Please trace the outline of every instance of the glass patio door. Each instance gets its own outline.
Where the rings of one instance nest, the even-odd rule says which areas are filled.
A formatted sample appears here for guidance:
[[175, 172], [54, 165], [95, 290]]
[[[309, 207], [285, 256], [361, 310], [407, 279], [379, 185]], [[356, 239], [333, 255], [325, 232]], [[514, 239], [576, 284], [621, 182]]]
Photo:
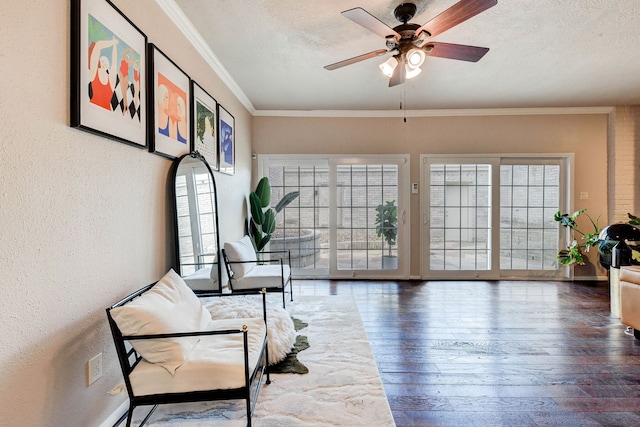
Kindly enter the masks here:
[[372, 156], [347, 158], [343, 157], [293, 159], [289, 156], [270, 157], [262, 159], [263, 175], [269, 176], [272, 188], [272, 204], [276, 204], [283, 195], [291, 191], [300, 191], [300, 196], [277, 216], [278, 227], [271, 243], [271, 250], [286, 248], [291, 251], [294, 271], [298, 277], [362, 278], [405, 277], [408, 273], [408, 260], [406, 254], [408, 249], [407, 220], [408, 159], [403, 156], [380, 157]]
[[566, 202], [568, 158], [546, 157], [479, 157], [475, 158], [422, 156], [422, 179], [421, 208], [423, 213], [422, 236], [422, 278], [493, 279], [514, 277], [523, 278], [563, 278], [567, 271], [557, 265], [556, 256], [562, 236], [553, 216]]

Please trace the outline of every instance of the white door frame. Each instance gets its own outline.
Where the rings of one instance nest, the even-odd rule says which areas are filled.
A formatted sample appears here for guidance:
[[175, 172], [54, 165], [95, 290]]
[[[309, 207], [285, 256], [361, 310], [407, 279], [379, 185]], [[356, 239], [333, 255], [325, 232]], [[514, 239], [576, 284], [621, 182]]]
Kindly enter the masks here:
[[[406, 154], [381, 154], [379, 155], [258, 155], [258, 177], [264, 176], [269, 164], [290, 165], [313, 165], [321, 161], [328, 162], [329, 168], [330, 227], [330, 266], [328, 274], [329, 279], [346, 279], [350, 278], [371, 279], [409, 279], [410, 255], [410, 156]], [[337, 270], [337, 254], [335, 246], [336, 238], [337, 213], [336, 202], [336, 170], [338, 165], [364, 165], [368, 164], [396, 164], [398, 168], [398, 270]], [[320, 277], [312, 274], [305, 276], [304, 269], [299, 269], [297, 277]]]
[[[574, 153], [535, 154], [516, 153], [514, 154], [474, 154], [470, 155], [420, 154], [420, 181], [422, 189], [420, 193], [420, 210], [421, 214], [420, 229], [421, 242], [420, 247], [420, 271], [422, 280], [445, 279], [473, 279], [494, 280], [510, 278], [533, 280], [572, 279], [573, 275], [573, 269], [568, 267], [559, 267], [557, 271], [504, 271], [500, 269], [500, 232], [499, 228], [500, 220], [500, 164], [512, 164], [538, 159], [543, 161], [551, 159], [559, 160], [561, 164], [561, 188], [559, 205], [562, 212], [573, 212], [573, 201], [571, 197], [573, 193], [574, 171]], [[440, 272], [429, 270], [429, 226], [430, 222], [429, 213], [429, 164], [447, 162], [459, 164], [470, 163], [492, 163], [492, 174], [491, 218], [492, 228], [490, 236], [495, 243], [491, 249], [491, 270], [478, 272], [470, 270], [461, 271], [449, 270]], [[565, 247], [570, 241], [565, 229], [560, 229], [558, 247]]]

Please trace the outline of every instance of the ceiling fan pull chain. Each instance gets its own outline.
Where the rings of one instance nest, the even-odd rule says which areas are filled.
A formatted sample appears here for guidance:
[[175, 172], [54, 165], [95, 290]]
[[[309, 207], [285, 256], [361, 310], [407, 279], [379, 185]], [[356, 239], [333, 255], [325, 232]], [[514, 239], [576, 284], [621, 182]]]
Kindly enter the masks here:
[[405, 123], [407, 122], [406, 113], [406, 86], [403, 86], [403, 99], [400, 104], [400, 108], [402, 109], [403, 113], [403, 122]]

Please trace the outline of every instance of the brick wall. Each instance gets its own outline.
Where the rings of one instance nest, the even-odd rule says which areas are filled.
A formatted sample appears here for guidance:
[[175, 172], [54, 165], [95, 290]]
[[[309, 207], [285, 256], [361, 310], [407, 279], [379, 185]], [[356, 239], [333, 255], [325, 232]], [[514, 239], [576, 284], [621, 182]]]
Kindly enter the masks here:
[[627, 212], [640, 216], [640, 105], [633, 106], [617, 107], [611, 116], [610, 125], [610, 146], [608, 163], [609, 167], [609, 213], [610, 223], [624, 222], [628, 220]]

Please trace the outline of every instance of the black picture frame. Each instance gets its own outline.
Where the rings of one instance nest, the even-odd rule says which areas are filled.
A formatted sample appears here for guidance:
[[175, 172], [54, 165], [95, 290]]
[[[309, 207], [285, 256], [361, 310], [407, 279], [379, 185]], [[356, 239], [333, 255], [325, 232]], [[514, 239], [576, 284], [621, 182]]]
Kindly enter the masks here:
[[188, 153], [193, 150], [193, 139], [191, 135], [191, 79], [180, 67], [161, 51], [156, 45], [149, 43], [148, 48], [148, 109], [148, 128], [149, 150], [154, 153], [170, 159], [174, 159]]
[[71, 68], [70, 79], [70, 126], [141, 148], [147, 145], [146, 79], [147, 73], [147, 36], [130, 20], [108, 0], [71, 0], [70, 55]]
[[235, 119], [222, 105], [218, 104], [218, 117], [219, 161], [219, 171], [226, 174], [234, 175], [235, 171]]
[[193, 150], [201, 154], [206, 160], [212, 170], [219, 170], [218, 160], [219, 156], [218, 135], [218, 113], [217, 108], [218, 104], [216, 100], [196, 82], [192, 80], [192, 97], [191, 110], [192, 120]]

